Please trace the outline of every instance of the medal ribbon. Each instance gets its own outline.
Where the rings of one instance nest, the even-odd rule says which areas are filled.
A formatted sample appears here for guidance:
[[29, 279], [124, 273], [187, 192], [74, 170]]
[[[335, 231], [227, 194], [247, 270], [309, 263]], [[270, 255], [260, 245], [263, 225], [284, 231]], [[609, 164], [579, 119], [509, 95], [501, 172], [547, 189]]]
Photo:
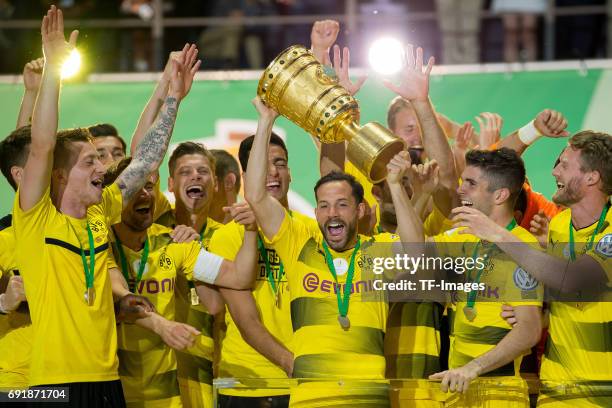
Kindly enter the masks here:
[[[199, 241], [201, 245], [206, 231], [207, 225], [207, 219], [206, 221], [202, 227], [199, 234], [200, 238]], [[192, 280], [188, 280], [187, 282], [190, 289], [191, 290], [195, 290], [195, 285], [193, 281]]]
[[[474, 308], [478, 291], [472, 290], [468, 293], [467, 302], [467, 308]], [[477, 275], [474, 281], [471, 280], [471, 274], [472, 270], [468, 271], [468, 283], [474, 283], [479, 284], [484, 268], [481, 268], [477, 273]], [[505, 227], [506, 230], [511, 231], [518, 225], [515, 219], [511, 219], [513, 220]], [[479, 248], [481, 244], [482, 240], [479, 240], [476, 246], [472, 255], [472, 259], [476, 259], [478, 254]]]
[[343, 317], [347, 317], [350, 298], [351, 289], [354, 272], [354, 263], [356, 255], [360, 247], [360, 239], [359, 236], [351, 256], [344, 288], [344, 297], [342, 297], [332, 256], [325, 240], [322, 244], [325, 254], [326, 263], [336, 283], [337, 287], [336, 291], [339, 314]]
[[206, 221], [201, 229], [199, 236], [200, 234], [200, 242], [204, 241], [203, 240], [204, 234], [207, 226], [207, 222]]
[[89, 246], [89, 265], [88, 267], [86, 255], [78, 235], [73, 225], [69, 221], [69, 224], [75, 235], [79, 244], [80, 251], [84, 272], [85, 277], [86, 289], [93, 288], [94, 284], [95, 258], [95, 252], [93, 235], [90, 226], [87, 220], [86, 230], [87, 230]]
[[[116, 241], [116, 245], [119, 255], [121, 266], [122, 273], [127, 282], [129, 282], [129, 271], [127, 262], [127, 258], [122, 247], [122, 244], [116, 232], [113, 230], [115, 237]], [[142, 253], [136, 278], [136, 286], [140, 282], [143, 274], [146, 267], [149, 253], [149, 241], [147, 236], [145, 239], [143, 253]]]
[[[600, 215], [597, 225], [595, 229], [591, 235], [585, 249], [585, 252], [591, 249], [594, 243], [594, 239], [604, 222], [611, 204], [607, 203], [604, 207]], [[569, 227], [569, 248], [571, 262], [576, 260], [575, 248], [575, 244], [573, 231], [573, 227], [570, 216]]]
[[274, 276], [268, 257], [267, 252], [262, 239], [258, 233], [257, 240], [257, 244], [260, 255], [264, 260], [265, 269], [267, 278], [271, 288], [276, 297], [280, 283], [284, 275], [284, 266], [281, 260], [279, 270], [279, 276], [277, 281], [275, 281]]

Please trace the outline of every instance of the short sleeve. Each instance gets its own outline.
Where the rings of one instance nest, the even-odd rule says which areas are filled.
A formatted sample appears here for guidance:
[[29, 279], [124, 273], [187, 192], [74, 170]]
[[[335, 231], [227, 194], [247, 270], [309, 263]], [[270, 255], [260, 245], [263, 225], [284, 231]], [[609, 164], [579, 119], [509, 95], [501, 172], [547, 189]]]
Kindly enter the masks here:
[[607, 228], [604, 232], [595, 238], [593, 247], [584, 254], [592, 257], [603, 268], [608, 280], [608, 286], [612, 286], [612, 233], [611, 228]]
[[508, 299], [506, 303], [514, 307], [517, 306], [542, 306], [544, 290], [543, 284], [539, 282], [519, 266], [512, 262], [512, 278], [506, 280], [506, 286], [504, 292], [504, 298]]
[[291, 266], [298, 258], [299, 252], [304, 245], [312, 236], [308, 229], [304, 223], [291, 217], [289, 213], [285, 210], [285, 215], [280, 227], [276, 235], [270, 238], [263, 236], [266, 242], [272, 245], [284, 264], [287, 272], [291, 270]]
[[233, 221], [222, 226], [216, 230], [211, 239], [209, 246], [209, 251], [233, 262], [242, 245], [244, 238], [244, 228]]
[[107, 262], [109, 271], [111, 269], [120, 269], [113, 255], [113, 253], [111, 249], [109, 247], [108, 251]]
[[200, 251], [203, 249], [198, 241], [194, 241], [186, 243], [171, 243], [168, 248], [170, 250], [178, 272], [179, 270], [183, 272], [187, 280], [193, 281], [193, 273]]
[[123, 199], [121, 191], [117, 183], [114, 183], [103, 189], [102, 200], [99, 208], [108, 226], [110, 226], [121, 222], [121, 215], [123, 208]]
[[453, 225], [451, 221], [443, 215], [441, 211], [434, 205], [432, 211], [426, 218], [423, 225], [424, 231], [425, 236], [434, 236], [445, 232], [452, 229]]
[[22, 237], [30, 242], [36, 239], [41, 239], [44, 234], [45, 227], [50, 218], [52, 212], [57, 212], [51, 201], [50, 194], [50, 188], [47, 189], [40, 200], [36, 205], [27, 211], [23, 211], [20, 206], [20, 189], [16, 192], [13, 209], [13, 226], [16, 239]]
[[161, 190], [159, 177], [154, 187], [155, 189], [155, 208], [153, 216], [154, 223], [155, 222], [167, 213], [172, 211], [172, 207], [169, 201], [165, 195]]

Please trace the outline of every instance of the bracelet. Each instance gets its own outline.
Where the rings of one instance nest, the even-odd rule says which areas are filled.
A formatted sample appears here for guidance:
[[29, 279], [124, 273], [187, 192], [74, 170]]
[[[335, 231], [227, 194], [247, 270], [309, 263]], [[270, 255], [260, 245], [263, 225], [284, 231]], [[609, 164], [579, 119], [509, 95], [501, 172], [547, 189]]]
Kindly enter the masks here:
[[527, 145], [531, 145], [535, 141], [542, 136], [542, 135], [536, 127], [535, 128], [534, 119], [527, 124], [518, 130], [518, 137], [521, 141], [523, 143]]
[[9, 313], [10, 311], [5, 310], [3, 304], [3, 300], [5, 296], [5, 293], [1, 293], [3, 294], [0, 294], [0, 314], [5, 315]]

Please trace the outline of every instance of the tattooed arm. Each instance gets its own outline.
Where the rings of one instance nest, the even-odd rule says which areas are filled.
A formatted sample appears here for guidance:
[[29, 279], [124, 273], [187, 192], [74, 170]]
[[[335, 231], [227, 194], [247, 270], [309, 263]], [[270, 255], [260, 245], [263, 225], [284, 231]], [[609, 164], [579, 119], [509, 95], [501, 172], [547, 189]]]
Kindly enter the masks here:
[[169, 144], [176, 118], [179, 104], [186, 93], [183, 79], [185, 75], [190, 75], [189, 70], [184, 70], [184, 54], [180, 59], [172, 61], [170, 89], [162, 107], [153, 123], [136, 148], [130, 165], [120, 174], [116, 181], [122, 193], [123, 205], [128, 203], [133, 195], [143, 187], [149, 174], [158, 170], [163, 160]]
[[195, 74], [200, 67], [201, 61], [197, 60], [198, 50], [194, 44], [185, 44], [184, 48], [180, 51], [175, 51], [171, 52], [161, 78], [141, 115], [135, 131], [132, 137], [130, 150], [133, 154], [142, 140], [147, 131], [156, 118], [164, 102], [165, 97], [167, 96], [171, 80], [172, 60], [178, 60], [182, 57], [185, 58], [183, 68], [189, 70], [189, 75], [183, 75], [185, 97], [189, 92], [191, 88]]

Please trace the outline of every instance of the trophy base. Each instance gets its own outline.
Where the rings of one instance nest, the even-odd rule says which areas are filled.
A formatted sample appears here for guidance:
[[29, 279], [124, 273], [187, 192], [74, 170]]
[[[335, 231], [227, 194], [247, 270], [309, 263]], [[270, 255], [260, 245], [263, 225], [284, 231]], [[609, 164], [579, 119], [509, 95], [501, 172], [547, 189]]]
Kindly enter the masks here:
[[352, 163], [374, 184], [378, 183], [384, 180], [387, 174], [387, 165], [392, 158], [398, 153], [405, 149], [405, 145], [403, 141], [377, 122], [372, 122], [360, 127], [352, 123], [344, 127], [348, 134], [347, 158]]

